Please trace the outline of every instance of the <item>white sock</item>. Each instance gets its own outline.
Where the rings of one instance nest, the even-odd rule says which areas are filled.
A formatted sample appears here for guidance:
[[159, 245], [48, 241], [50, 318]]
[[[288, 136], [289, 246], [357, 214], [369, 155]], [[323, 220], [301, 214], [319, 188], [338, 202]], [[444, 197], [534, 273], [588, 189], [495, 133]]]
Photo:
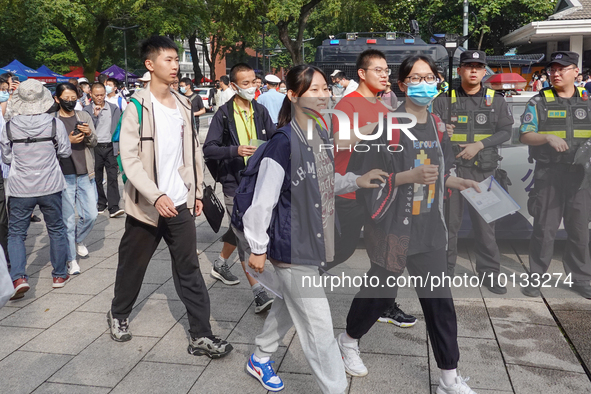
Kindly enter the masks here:
[[258, 282], [251, 286], [251, 289], [255, 297], [262, 289], [263, 291], [263, 288], [261, 284]]
[[448, 387], [453, 385], [455, 384], [455, 380], [457, 376], [457, 369], [446, 370], [442, 369], [441, 370], [442, 380], [444, 384]]
[[266, 363], [270, 361], [270, 357], [264, 357], [260, 358], [253, 354], [253, 358], [255, 362], [260, 363]]
[[219, 254], [218, 258], [214, 263], [217, 269], [218, 268], [219, 268], [226, 263], [226, 259], [225, 259], [220, 255]]
[[341, 335], [341, 343], [346, 346], [351, 347], [357, 346], [357, 339], [355, 339], [351, 337], [345, 332]]

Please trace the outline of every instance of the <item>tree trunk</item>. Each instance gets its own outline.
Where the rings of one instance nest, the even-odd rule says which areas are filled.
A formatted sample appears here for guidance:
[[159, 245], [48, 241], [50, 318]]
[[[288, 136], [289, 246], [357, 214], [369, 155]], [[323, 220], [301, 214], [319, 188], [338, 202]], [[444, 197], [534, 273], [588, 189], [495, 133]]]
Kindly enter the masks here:
[[482, 42], [483, 42], [483, 38], [485, 34], [484, 30], [482, 30], [481, 33], [478, 45], [478, 50], [481, 50]]
[[110, 21], [104, 20], [100, 20], [96, 28], [96, 29], [92, 45], [90, 60], [84, 68], [84, 74], [86, 78], [90, 81], [94, 81], [95, 77], [95, 73], [98, 69], [104, 47], [105, 32]]
[[204, 76], [200, 67], [198, 54], [196, 46], [196, 42], [197, 38], [196, 36], [196, 32], [193, 32], [188, 39], [191, 56], [192, 57], [193, 69], [195, 77], [195, 84], [198, 85], [200, 84], [202, 79]]
[[295, 41], [292, 41], [289, 35], [289, 24], [294, 21], [292, 17], [286, 21], [280, 21], [277, 25], [279, 32], [279, 37], [282, 43], [283, 43], [290, 54], [294, 65], [302, 64], [304, 60], [302, 57], [301, 51], [303, 43], [303, 36], [307, 25], [307, 21], [312, 13], [313, 8], [317, 6], [322, 0], [310, 0], [309, 3], [303, 5], [300, 10], [300, 14], [298, 19], [297, 34]]
[[208, 63], [210, 71], [210, 76], [209, 78], [213, 81], [217, 80], [216, 79], [215, 62], [217, 58], [217, 43], [218, 41], [217, 36], [213, 36], [210, 38], [211, 52], [206, 42], [207, 40], [203, 38], [202, 43], [203, 50], [206, 61]]

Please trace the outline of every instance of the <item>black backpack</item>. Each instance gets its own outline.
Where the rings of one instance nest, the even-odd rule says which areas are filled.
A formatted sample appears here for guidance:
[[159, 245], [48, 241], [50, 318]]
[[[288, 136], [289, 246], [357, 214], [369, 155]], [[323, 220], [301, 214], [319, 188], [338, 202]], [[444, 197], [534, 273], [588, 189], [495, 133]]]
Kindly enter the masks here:
[[33, 137], [28, 137], [24, 139], [13, 139], [13, 137], [10, 128], [10, 121], [6, 123], [6, 128], [7, 136], [10, 142], [11, 148], [14, 143], [35, 143], [39, 142], [52, 141], [57, 153], [58, 145], [56, 138], [56, 118], [52, 118], [52, 132], [51, 137], [43, 137], [39, 138]]

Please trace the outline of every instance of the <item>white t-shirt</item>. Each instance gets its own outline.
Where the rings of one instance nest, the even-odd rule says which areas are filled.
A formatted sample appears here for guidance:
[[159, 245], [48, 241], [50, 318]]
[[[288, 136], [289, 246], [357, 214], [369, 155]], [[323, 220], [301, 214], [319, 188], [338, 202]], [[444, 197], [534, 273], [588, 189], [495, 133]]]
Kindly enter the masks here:
[[[120, 108], [121, 112], [122, 112], [126, 109], [127, 105], [127, 103], [126, 99], [117, 94], [116, 94], [112, 97], [106, 97], [105, 100], [115, 105]], [[119, 100], [121, 97], [121, 106], [119, 106]]]
[[183, 143], [184, 121], [178, 107], [172, 109], [167, 107], [162, 104], [151, 93], [151, 99], [153, 104], [156, 129], [158, 144], [158, 184], [159, 190], [166, 194], [172, 201], [176, 207], [187, 202], [188, 189], [185, 185], [178, 170], [183, 164]]

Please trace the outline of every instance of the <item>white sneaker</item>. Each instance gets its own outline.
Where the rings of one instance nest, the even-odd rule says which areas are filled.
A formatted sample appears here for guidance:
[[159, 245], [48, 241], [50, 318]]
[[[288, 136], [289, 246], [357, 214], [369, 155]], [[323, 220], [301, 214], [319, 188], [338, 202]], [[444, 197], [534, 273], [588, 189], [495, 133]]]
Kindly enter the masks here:
[[440, 377], [439, 385], [436, 390], [436, 394], [478, 394], [472, 390], [466, 383], [470, 378], [462, 378], [459, 374], [455, 379], [455, 383], [450, 386], [446, 386]]
[[80, 266], [78, 265], [76, 260], [71, 260], [73, 261], [68, 262], [68, 274], [71, 275], [76, 275], [80, 274]]
[[357, 343], [352, 347], [343, 343], [341, 338], [347, 333], [341, 333], [337, 338], [337, 343], [340, 349], [346, 372], [351, 376], [360, 377], [367, 375], [368, 371], [359, 355], [360, 351]]
[[87, 248], [84, 244], [85, 243], [76, 243], [76, 251], [79, 256], [83, 257], [87, 257], [89, 254], [89, 252]]

